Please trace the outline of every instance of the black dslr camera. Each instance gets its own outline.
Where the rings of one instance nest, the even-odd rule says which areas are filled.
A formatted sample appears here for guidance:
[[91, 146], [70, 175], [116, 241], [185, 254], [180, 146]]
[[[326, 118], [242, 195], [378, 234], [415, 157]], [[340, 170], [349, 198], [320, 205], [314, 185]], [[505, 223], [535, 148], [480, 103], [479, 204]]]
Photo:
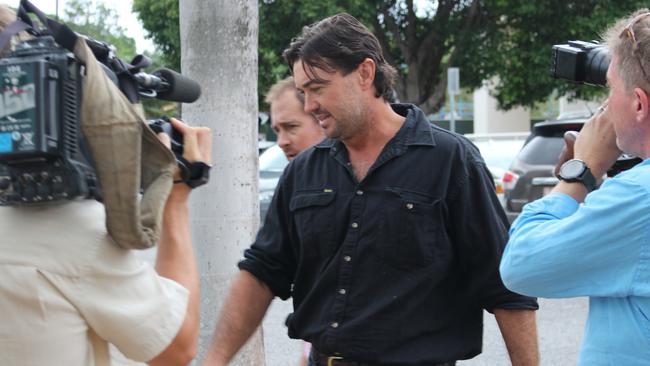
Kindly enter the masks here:
[[552, 77], [566, 80], [577, 83], [601, 86], [606, 86], [606, 75], [611, 59], [607, 47], [599, 43], [593, 41], [589, 42], [583, 41], [569, 41], [568, 44], [561, 44], [552, 46], [552, 60], [550, 73]]
[[[101, 199], [101, 193], [93, 162], [79, 127], [82, 90], [83, 68], [71, 52], [79, 36], [84, 39], [108, 76], [119, 88], [130, 102], [135, 103], [144, 97], [187, 103], [191, 103], [200, 97], [200, 86], [196, 82], [164, 68], [149, 74], [140, 71], [150, 65], [150, 59], [138, 55], [129, 65], [115, 56], [113, 46], [76, 34], [64, 25], [50, 19], [27, 0], [21, 0], [16, 22], [6, 27], [0, 39], [8, 40], [20, 30], [28, 31], [34, 38], [19, 43], [13, 52], [0, 60], [0, 205], [9, 205], [43, 203], [83, 197]], [[197, 185], [206, 183], [208, 167], [201, 170], [199, 164], [188, 164], [196, 171], [183, 170], [182, 147], [182, 136], [167, 123], [151, 121], [150, 126], [166, 125], [161, 131], [168, 133], [176, 145], [173, 149], [180, 167], [185, 173], [183, 179]], [[35, 14], [44, 28], [39, 27], [27, 13]]]
[[[606, 77], [608, 68], [611, 61], [611, 57], [606, 46], [594, 41], [589, 42], [583, 41], [569, 41], [568, 44], [561, 44], [552, 46], [552, 59], [550, 72], [552, 77], [569, 81], [574, 83], [601, 86], [605, 86], [607, 83]], [[623, 171], [631, 168], [643, 160], [640, 158], [623, 154], [617, 160], [613, 166], [607, 171], [607, 175], [611, 177]]]

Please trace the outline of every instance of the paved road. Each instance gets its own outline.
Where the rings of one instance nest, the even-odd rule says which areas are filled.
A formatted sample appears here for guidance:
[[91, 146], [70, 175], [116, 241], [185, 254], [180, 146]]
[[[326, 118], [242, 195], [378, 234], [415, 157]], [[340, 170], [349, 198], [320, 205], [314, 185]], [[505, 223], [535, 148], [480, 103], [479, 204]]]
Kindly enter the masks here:
[[[542, 366], [571, 366], [576, 364], [588, 307], [587, 299], [583, 298], [576, 299], [562, 299], [558, 300], [540, 299], [540, 309], [537, 314]], [[298, 357], [302, 347], [301, 342], [288, 339], [283, 321], [291, 310], [291, 303], [275, 300], [264, 321], [264, 334], [265, 350], [267, 357], [267, 366], [297, 366]], [[485, 312], [485, 321], [483, 353], [477, 357], [471, 360], [459, 362], [458, 366], [493, 366], [510, 365], [506, 349], [493, 316]]]

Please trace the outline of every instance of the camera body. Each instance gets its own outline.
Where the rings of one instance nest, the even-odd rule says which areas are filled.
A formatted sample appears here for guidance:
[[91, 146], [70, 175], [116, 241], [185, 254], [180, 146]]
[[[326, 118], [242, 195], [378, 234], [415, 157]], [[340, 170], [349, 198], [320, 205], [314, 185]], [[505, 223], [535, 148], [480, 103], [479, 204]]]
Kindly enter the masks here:
[[566, 80], [577, 83], [601, 86], [606, 86], [606, 75], [611, 59], [607, 47], [597, 42], [575, 41], [569, 41], [568, 44], [561, 44], [552, 46], [552, 59], [550, 72], [552, 77]]
[[2, 95], [0, 102], [0, 205], [30, 204], [66, 200], [81, 196], [92, 197], [96, 194], [97, 179], [79, 129], [82, 80], [82, 69], [71, 53], [57, 46], [53, 38], [49, 36], [41, 36], [20, 43], [8, 57], [0, 59], [0, 88]]

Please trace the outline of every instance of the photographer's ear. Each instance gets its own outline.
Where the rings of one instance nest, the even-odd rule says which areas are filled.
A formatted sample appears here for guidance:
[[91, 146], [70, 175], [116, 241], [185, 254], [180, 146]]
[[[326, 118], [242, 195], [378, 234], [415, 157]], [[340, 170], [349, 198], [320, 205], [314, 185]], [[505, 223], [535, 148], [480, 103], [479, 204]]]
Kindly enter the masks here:
[[650, 101], [648, 95], [644, 89], [638, 88], [634, 88], [635, 101], [634, 99], [635, 106], [636, 118], [637, 122], [643, 122], [647, 121], [650, 116]]

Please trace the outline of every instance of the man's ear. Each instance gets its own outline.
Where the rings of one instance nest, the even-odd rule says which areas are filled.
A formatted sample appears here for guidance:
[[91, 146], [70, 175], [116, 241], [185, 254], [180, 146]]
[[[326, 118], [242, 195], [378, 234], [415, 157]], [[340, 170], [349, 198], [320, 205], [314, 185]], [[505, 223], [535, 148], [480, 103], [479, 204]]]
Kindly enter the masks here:
[[360, 84], [363, 90], [365, 90], [368, 88], [373, 87], [375, 76], [376, 69], [376, 65], [374, 61], [370, 58], [366, 58], [361, 62], [357, 68], [359, 79]]
[[635, 99], [636, 119], [640, 122], [648, 120], [650, 117], [650, 100], [647, 93], [643, 89], [639, 88], [634, 88]]

